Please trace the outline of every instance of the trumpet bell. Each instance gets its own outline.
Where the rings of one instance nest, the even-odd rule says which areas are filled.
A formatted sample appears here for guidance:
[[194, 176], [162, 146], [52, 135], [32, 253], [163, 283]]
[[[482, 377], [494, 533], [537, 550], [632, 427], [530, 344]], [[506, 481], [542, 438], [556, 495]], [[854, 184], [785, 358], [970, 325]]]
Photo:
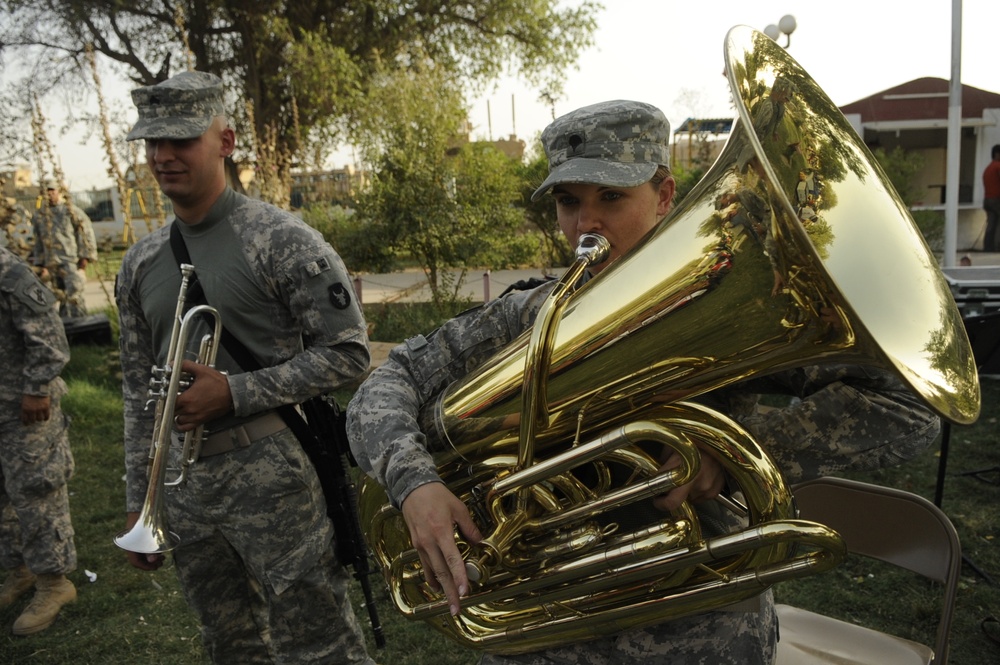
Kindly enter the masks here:
[[117, 546], [127, 551], [146, 554], [156, 554], [165, 553], [175, 549], [180, 542], [179, 535], [169, 530], [162, 508], [155, 510], [142, 510], [139, 518], [133, 527], [116, 535], [113, 541]]

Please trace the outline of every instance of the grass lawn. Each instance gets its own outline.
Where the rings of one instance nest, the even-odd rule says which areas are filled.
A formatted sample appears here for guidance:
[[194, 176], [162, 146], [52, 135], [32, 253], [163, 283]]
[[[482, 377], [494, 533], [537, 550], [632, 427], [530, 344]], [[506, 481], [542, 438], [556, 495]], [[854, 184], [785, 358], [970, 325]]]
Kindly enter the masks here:
[[[71, 388], [63, 406], [73, 419], [71, 435], [77, 470], [70, 488], [80, 567], [70, 576], [79, 589], [79, 600], [65, 609], [56, 624], [41, 634], [26, 638], [12, 638], [8, 629], [25, 604], [23, 600], [0, 613], [0, 663], [39, 664], [194, 664], [207, 662], [201, 646], [198, 626], [183, 601], [171, 565], [152, 574], [129, 568], [121, 551], [111, 542], [124, 521], [121, 397], [113, 348], [75, 345], [71, 364], [63, 374]], [[994, 578], [1000, 578], [1000, 549], [997, 544], [1000, 449], [997, 445], [1000, 380], [983, 380], [983, 413], [976, 425], [953, 428], [943, 506], [956, 525], [969, 559]], [[863, 621], [931, 643], [936, 614], [931, 587], [881, 567], [850, 560], [836, 570], [817, 577], [781, 584], [775, 592], [780, 600]], [[382, 665], [472, 665], [477, 655], [456, 646], [421, 623], [412, 623], [399, 616], [390, 606], [379, 584], [376, 593], [388, 646], [375, 656]], [[986, 639], [979, 624], [988, 615], [1000, 616], [1000, 594], [969, 566], [965, 567], [952, 634], [952, 664], [1000, 663], [1000, 646]], [[850, 476], [905, 489], [933, 500], [938, 468], [937, 447], [900, 468]], [[983, 468], [994, 469], [978, 478], [964, 472]], [[367, 614], [355, 603], [361, 623], [367, 627]], [[907, 525], [886, 525], [886, 529], [905, 529]]]

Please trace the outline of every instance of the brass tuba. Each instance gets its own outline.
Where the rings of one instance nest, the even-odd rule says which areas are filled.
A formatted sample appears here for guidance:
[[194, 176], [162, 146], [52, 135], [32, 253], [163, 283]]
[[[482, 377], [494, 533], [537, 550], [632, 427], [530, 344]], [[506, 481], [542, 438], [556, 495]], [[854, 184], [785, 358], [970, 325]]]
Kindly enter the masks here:
[[[700, 183], [635, 249], [578, 289], [573, 286], [593, 254], [585, 250], [541, 308], [534, 327], [474, 372], [447, 388], [424, 418], [440, 476], [467, 506], [486, 537], [478, 546], [458, 539], [473, 586], [457, 617], [450, 616], [446, 600], [426, 585], [405, 524], [375, 481], [363, 481], [359, 506], [368, 542], [386, 577], [394, 603], [407, 616], [425, 621], [460, 643], [487, 652], [520, 654], [706, 611], [753, 597], [774, 583], [831, 568], [845, 551], [837, 532], [797, 518], [789, 489], [766, 452], [732, 419], [686, 400], [739, 381], [784, 369], [831, 362], [873, 365], [894, 371], [935, 413], [960, 424], [976, 420], [980, 398], [976, 367], [957, 307], [933, 256], [892, 186], [842, 114], [784, 49], [760, 32], [737, 26], [727, 36], [724, 55], [739, 118], [721, 155]], [[724, 465], [736, 488], [725, 509], [746, 527], [716, 536], [689, 504], [670, 515], [648, 513], [649, 498], [687, 481], [698, 471], [698, 448], [707, 449]], [[657, 450], [670, 446], [686, 461], [671, 473], [658, 473]]]

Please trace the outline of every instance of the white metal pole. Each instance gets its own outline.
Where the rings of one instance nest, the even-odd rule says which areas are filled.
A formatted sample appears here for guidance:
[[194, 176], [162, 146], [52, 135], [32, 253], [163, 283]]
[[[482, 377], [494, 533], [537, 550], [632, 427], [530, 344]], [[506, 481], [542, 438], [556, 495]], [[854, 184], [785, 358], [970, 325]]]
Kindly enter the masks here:
[[951, 78], [950, 82], [947, 137], [945, 227], [943, 267], [952, 267], [956, 264], [957, 241], [960, 156], [962, 101], [961, 66], [962, 0], [952, 0], [952, 21]]

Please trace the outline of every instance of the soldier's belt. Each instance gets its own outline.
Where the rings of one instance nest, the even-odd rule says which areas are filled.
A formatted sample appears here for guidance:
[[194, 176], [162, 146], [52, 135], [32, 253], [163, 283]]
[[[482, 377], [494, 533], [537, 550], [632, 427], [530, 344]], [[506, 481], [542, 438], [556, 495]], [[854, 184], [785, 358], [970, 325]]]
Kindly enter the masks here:
[[283, 419], [273, 410], [252, 420], [229, 429], [216, 432], [206, 437], [202, 442], [199, 459], [229, 452], [238, 448], [248, 447], [251, 442], [277, 433], [288, 427]]

